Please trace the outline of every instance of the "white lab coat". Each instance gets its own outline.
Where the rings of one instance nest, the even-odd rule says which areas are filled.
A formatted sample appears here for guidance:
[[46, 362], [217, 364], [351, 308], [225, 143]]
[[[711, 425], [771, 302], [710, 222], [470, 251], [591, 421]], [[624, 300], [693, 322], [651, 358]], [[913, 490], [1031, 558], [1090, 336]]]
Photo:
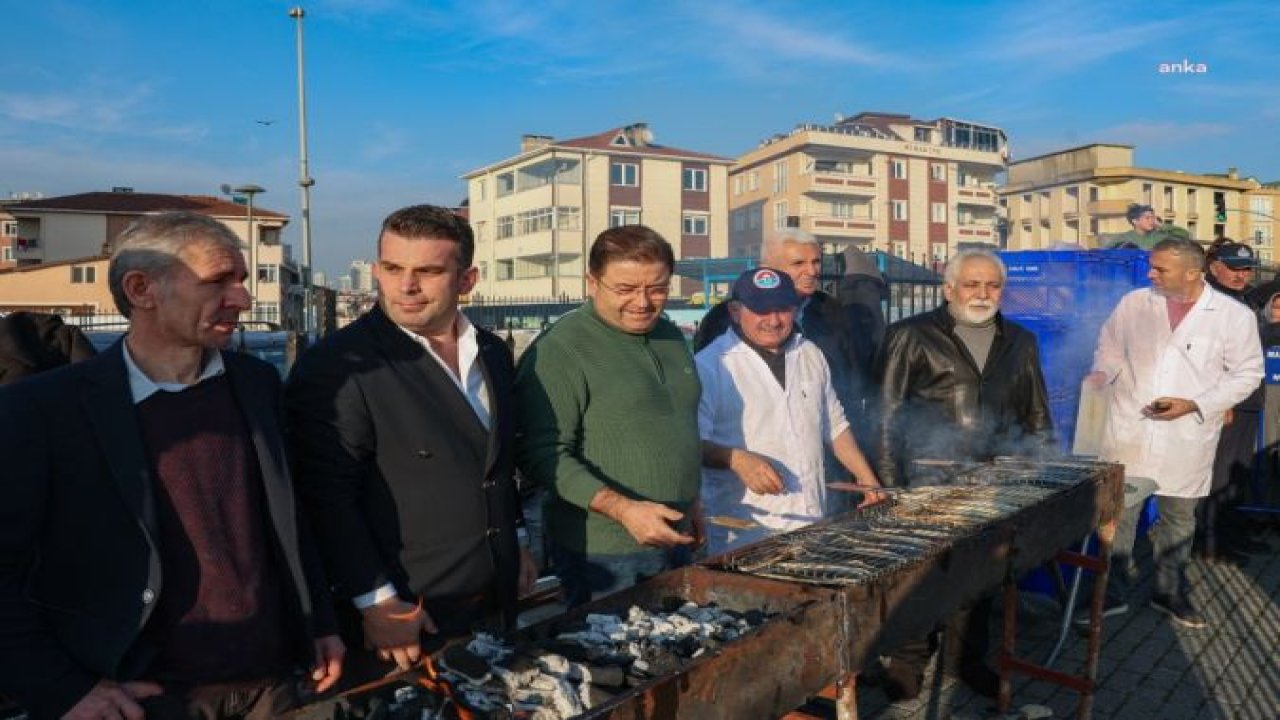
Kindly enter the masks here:
[[[798, 528], [822, 518], [827, 507], [823, 447], [850, 426], [832, 384], [829, 367], [819, 347], [796, 334], [784, 348], [786, 389], [779, 385], [762, 358], [730, 329], [694, 357], [703, 388], [699, 408], [700, 438], [727, 447], [742, 448], [770, 459], [784, 483], [784, 492], [778, 495], [763, 495], [749, 491], [733, 470], [703, 468], [701, 498], [706, 516], [727, 516], [751, 520], [772, 531]], [[707, 527], [709, 550], [714, 555], [764, 533], [727, 532], [715, 526]]]
[[[1165, 298], [1148, 288], [1132, 291], [1122, 299], [1101, 330], [1093, 368], [1105, 373], [1113, 389], [1101, 452], [1103, 459], [1124, 463], [1127, 475], [1154, 479], [1159, 495], [1188, 498], [1203, 497], [1209, 493], [1215, 450], [1225, 413], [1257, 388], [1263, 375], [1263, 361], [1255, 317], [1248, 307], [1206, 285], [1203, 292], [1176, 330], [1171, 332]], [[1150, 420], [1143, 415], [1143, 408], [1160, 396], [1193, 399], [1201, 410], [1172, 421]]]

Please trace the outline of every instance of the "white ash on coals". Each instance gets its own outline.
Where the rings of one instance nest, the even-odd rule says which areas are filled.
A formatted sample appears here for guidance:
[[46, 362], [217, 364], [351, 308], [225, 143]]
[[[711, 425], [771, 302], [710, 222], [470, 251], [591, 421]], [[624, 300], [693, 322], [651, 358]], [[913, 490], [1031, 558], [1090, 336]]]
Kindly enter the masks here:
[[633, 605], [625, 616], [591, 612], [582, 621], [560, 625], [556, 637], [514, 646], [487, 634], [478, 634], [467, 646], [453, 645], [442, 654], [440, 667], [470, 708], [493, 720], [518, 717], [534, 720], [562, 720], [580, 715], [649, 680], [677, 672], [689, 662], [715, 650], [763, 623], [769, 615], [757, 609], [743, 613], [676, 600], [667, 602], [667, 611], [648, 611]]

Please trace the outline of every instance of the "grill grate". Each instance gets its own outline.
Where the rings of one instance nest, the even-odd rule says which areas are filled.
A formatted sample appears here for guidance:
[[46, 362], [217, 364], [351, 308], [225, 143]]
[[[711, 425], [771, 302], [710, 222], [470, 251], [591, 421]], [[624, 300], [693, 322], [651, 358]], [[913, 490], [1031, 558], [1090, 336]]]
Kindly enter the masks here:
[[1095, 477], [1099, 467], [1097, 463], [1070, 460], [1045, 462], [1014, 458], [998, 458], [991, 463], [962, 465], [946, 479], [947, 484], [893, 492], [887, 501], [829, 522], [774, 536], [722, 556], [721, 563], [727, 569], [780, 580], [829, 585], [857, 585], [875, 582], [884, 576], [911, 567], [943, 551], [956, 542], [979, 533], [1026, 509]]

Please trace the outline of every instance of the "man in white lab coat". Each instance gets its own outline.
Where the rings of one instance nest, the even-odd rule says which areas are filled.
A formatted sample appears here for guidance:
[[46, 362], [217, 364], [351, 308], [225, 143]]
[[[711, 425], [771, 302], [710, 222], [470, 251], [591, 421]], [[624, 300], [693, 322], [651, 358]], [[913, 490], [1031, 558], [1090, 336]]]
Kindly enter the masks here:
[[703, 453], [702, 504], [708, 519], [734, 518], [751, 527], [726, 527], [724, 523], [707, 522], [708, 552], [718, 554], [773, 532], [799, 528], [822, 518], [827, 510], [823, 445], [829, 445], [834, 455], [860, 486], [873, 489], [880, 485], [858, 446], [832, 383], [830, 369], [820, 349], [794, 331], [794, 314], [800, 298], [789, 275], [766, 267], [745, 271], [734, 283], [728, 309], [732, 319], [732, 330], [719, 336], [694, 357], [703, 388], [699, 408], [699, 424]]
[[[1103, 439], [1102, 458], [1123, 463], [1128, 477], [1154, 480], [1160, 521], [1152, 532], [1156, 569], [1155, 595], [1151, 605], [1185, 627], [1204, 627], [1207, 623], [1188, 599], [1186, 571], [1195, 530], [1195, 506], [1209, 493], [1215, 450], [1226, 412], [1250, 394], [1263, 378], [1263, 361], [1254, 317], [1247, 307], [1214, 289], [1203, 280], [1204, 250], [1194, 242], [1172, 238], [1157, 242], [1152, 251], [1148, 276], [1153, 286], [1126, 294], [1102, 328], [1089, 382], [1098, 387], [1112, 385], [1108, 424]], [[1127, 611], [1127, 591], [1132, 572], [1132, 551], [1139, 507], [1128, 511], [1116, 532], [1107, 614]]]

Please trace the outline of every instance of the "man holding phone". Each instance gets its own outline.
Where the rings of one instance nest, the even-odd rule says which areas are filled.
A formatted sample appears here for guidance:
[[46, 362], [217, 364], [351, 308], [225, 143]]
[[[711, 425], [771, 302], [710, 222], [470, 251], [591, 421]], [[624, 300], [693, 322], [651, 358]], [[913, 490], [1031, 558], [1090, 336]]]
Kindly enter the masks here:
[[[1196, 505], [1209, 493], [1215, 449], [1225, 414], [1254, 390], [1263, 376], [1263, 361], [1254, 317], [1247, 307], [1209, 286], [1204, 278], [1205, 251], [1195, 242], [1170, 237], [1154, 245], [1150, 260], [1150, 288], [1132, 291], [1123, 298], [1102, 329], [1088, 382], [1096, 387], [1112, 384], [1108, 423], [1102, 443], [1102, 458], [1125, 464], [1127, 477], [1154, 480], [1160, 521], [1152, 532], [1156, 569], [1156, 586], [1152, 606], [1185, 627], [1205, 627], [1206, 621], [1190, 602], [1185, 571], [1194, 537]], [[1118, 571], [1111, 574], [1106, 615], [1127, 612], [1127, 593], [1132, 572], [1132, 550], [1140, 506], [1127, 510], [1118, 527], [1112, 553]]]

